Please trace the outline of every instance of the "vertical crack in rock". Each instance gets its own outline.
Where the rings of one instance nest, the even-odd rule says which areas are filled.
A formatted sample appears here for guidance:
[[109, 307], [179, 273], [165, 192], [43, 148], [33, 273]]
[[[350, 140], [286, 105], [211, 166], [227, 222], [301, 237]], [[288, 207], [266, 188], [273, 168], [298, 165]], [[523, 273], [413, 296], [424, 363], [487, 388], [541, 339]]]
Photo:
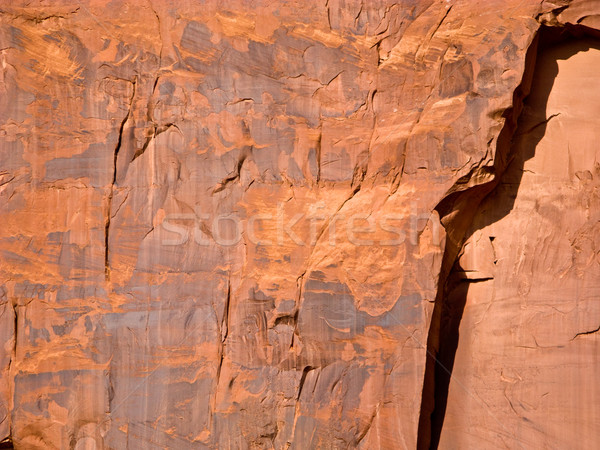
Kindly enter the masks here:
[[[570, 37], [579, 37], [590, 30], [581, 26], [556, 27], [541, 26], [528, 49], [522, 81], [513, 94], [513, 106], [504, 112], [505, 123], [498, 137], [493, 167], [476, 165], [466, 177], [458, 180], [436, 207], [447, 234], [447, 241], [439, 276], [437, 294], [427, 342], [427, 358], [420, 414], [417, 449], [438, 449], [447, 403], [449, 386], [459, 339], [459, 329], [470, 283], [489, 281], [492, 277], [465, 279], [465, 273], [459, 265], [460, 254], [479, 206], [485, 197], [491, 194], [501, 181], [504, 173], [515, 157], [513, 139], [542, 127], [559, 114], [554, 114], [534, 126], [522, 131], [517, 128], [524, 101], [531, 89], [537, 56], [541, 50]], [[580, 335], [598, 332], [598, 329], [577, 334], [573, 339]], [[550, 92], [543, 92], [547, 97]]]
[[104, 243], [105, 281], [110, 281], [109, 242], [109, 238], [112, 207], [112, 203], [115, 186], [117, 183], [117, 175], [118, 157], [123, 141], [123, 135], [125, 128], [127, 122], [131, 116], [133, 101], [135, 96], [137, 79], [135, 77], [131, 82], [133, 87], [131, 96], [128, 103], [128, 111], [121, 123], [119, 129], [117, 142], [113, 154], [113, 176], [107, 200], [107, 212], [105, 224]]
[[[154, 80], [151, 94], [148, 106], [147, 117], [148, 121], [153, 121], [153, 110], [150, 108], [154, 106], [152, 103], [152, 98], [154, 94], [156, 91], [160, 77], [161, 76], [157, 74]], [[160, 70], [160, 66], [159, 69], [157, 70]]]
[[333, 31], [331, 20], [331, 12], [329, 4], [329, 0], [326, 0], [325, 5], [326, 10], [327, 14], [327, 20], [330, 31]]
[[316, 177], [316, 184], [319, 185], [321, 179], [321, 175], [322, 153], [322, 126], [321, 126], [317, 140], [315, 149], [316, 153], [317, 170]]
[[[230, 273], [227, 283], [227, 291], [223, 310], [223, 314], [220, 323], [218, 319], [219, 315], [215, 310], [217, 324], [219, 336], [219, 341], [217, 359], [217, 367], [214, 384], [215, 387], [211, 402], [212, 402], [212, 406], [210, 409], [210, 428], [215, 427], [214, 419], [217, 409], [217, 402], [221, 386], [221, 374], [225, 357], [226, 343], [229, 333], [229, 328], [231, 301], [231, 275]], [[229, 383], [230, 389], [233, 382], [233, 378]]]
[[113, 403], [115, 394], [114, 383], [114, 378], [112, 368], [112, 355], [109, 362], [107, 370], [107, 385], [108, 383], [107, 390], [107, 406], [106, 417], [110, 419], [113, 409], [112, 407]]
[[219, 348], [219, 363], [217, 368], [216, 379], [217, 391], [219, 386], [222, 367], [225, 354], [225, 350], [226, 342], [229, 332], [230, 307], [231, 301], [231, 282], [229, 279], [228, 283], [226, 299], [224, 307], [224, 311], [222, 321], [220, 326], [221, 338], [221, 342]]
[[293, 349], [294, 347], [295, 339], [299, 339], [298, 328], [298, 321], [299, 317], [300, 303], [302, 295], [302, 289], [307, 268], [301, 275], [297, 277], [296, 281], [298, 292], [296, 299], [294, 310], [292, 317], [293, 330], [291, 338], [290, 347], [288, 348]]

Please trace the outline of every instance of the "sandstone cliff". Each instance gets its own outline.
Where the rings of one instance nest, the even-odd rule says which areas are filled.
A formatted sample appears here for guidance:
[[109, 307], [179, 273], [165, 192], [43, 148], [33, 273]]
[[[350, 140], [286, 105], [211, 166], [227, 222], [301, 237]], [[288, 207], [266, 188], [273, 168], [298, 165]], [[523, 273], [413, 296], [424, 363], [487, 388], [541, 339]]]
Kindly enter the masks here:
[[600, 439], [600, 346], [600, 153], [598, 143], [600, 1], [440, 0], [217, 1], [121, 0], [0, 1], [0, 440], [18, 449], [357, 448], [593, 448]]

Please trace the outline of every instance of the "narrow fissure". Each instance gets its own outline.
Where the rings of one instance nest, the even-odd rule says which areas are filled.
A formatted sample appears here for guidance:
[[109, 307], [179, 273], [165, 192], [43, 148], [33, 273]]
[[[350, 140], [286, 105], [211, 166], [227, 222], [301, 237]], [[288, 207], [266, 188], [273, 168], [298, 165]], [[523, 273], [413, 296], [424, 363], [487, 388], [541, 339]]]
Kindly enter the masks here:
[[[540, 53], [550, 47], [570, 39], [580, 39], [583, 35], [596, 37], [597, 31], [579, 25], [560, 27], [541, 26], [527, 52], [522, 82], [514, 92], [512, 108], [505, 112], [505, 124], [499, 135], [493, 168], [476, 168], [469, 175], [458, 181], [436, 208], [447, 234], [447, 242], [440, 271], [436, 299], [427, 342], [427, 355], [418, 432], [417, 449], [438, 449], [445, 416], [449, 389], [459, 338], [459, 329], [466, 302], [469, 284], [483, 280], [467, 280], [459, 263], [459, 257], [470, 227], [481, 203], [500, 183], [503, 175], [515, 157], [513, 138], [519, 135], [518, 123], [524, 104], [532, 86], [536, 60]], [[485, 183], [469, 187], [477, 171], [491, 170], [491, 180]], [[552, 115], [535, 127], [544, 127], [556, 115]], [[544, 95], [549, 96], [551, 85], [542, 87]], [[509, 208], [502, 213], [506, 215], [510, 212]]]
[[104, 250], [105, 278], [106, 282], [110, 280], [109, 247], [109, 237], [112, 207], [112, 201], [117, 180], [118, 155], [122, 146], [123, 136], [125, 126], [131, 115], [132, 106], [136, 91], [136, 78], [132, 82], [133, 87], [131, 96], [129, 100], [128, 111], [120, 125], [118, 133], [118, 139], [113, 154], [113, 175], [107, 202], [107, 214], [105, 223], [104, 238]]
[[216, 380], [217, 390], [220, 383], [221, 372], [224, 360], [225, 354], [226, 341], [228, 336], [229, 330], [230, 309], [231, 301], [231, 279], [228, 280], [227, 294], [224, 307], [223, 316], [220, 327], [221, 340], [219, 348], [219, 363], [217, 367]]
[[319, 133], [315, 148], [316, 154], [317, 169], [316, 178], [316, 184], [319, 185], [321, 178], [321, 170], [322, 158], [322, 130], [320, 130]]
[[11, 363], [16, 359], [17, 346], [18, 340], [18, 305], [14, 303], [13, 307], [14, 321], [13, 335], [14, 333], [14, 339], [12, 352]]

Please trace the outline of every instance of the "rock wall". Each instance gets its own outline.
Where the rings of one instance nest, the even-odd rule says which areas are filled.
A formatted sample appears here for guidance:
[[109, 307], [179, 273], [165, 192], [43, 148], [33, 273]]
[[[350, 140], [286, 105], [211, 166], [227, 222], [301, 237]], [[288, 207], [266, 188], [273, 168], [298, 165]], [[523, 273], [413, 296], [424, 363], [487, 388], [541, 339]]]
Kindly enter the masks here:
[[[0, 439], [17, 448], [400, 448], [568, 445], [585, 429], [578, 448], [589, 448], [600, 436], [593, 371], [598, 361], [598, 201], [594, 119], [597, 51], [594, 36], [600, 4], [591, 0], [546, 2], [449, 0], [287, 2], [57, 1], [14, 1], [0, 3], [0, 346]], [[542, 23], [553, 29], [552, 38], [539, 38]], [[590, 94], [573, 96], [574, 85]]]
[[530, 95], [526, 100], [514, 141], [515, 156], [497, 188], [480, 206], [453, 274], [454, 280], [448, 294], [455, 303], [464, 303], [454, 370], [448, 396], [448, 406], [441, 437], [441, 447], [482, 448], [499, 437], [508, 444], [516, 442], [527, 448], [593, 448], [597, 443], [600, 393], [594, 374], [597, 370], [598, 340], [594, 335], [600, 324], [600, 191], [598, 183], [600, 156], [595, 136], [598, 123], [600, 80], [595, 72], [600, 63], [600, 41], [582, 38], [540, 50]]

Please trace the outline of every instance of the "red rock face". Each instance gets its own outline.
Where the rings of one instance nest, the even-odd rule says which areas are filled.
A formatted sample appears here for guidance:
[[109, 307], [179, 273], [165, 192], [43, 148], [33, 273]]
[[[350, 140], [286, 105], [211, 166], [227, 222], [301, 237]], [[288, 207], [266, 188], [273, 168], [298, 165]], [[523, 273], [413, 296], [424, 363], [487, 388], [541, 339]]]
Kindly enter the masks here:
[[[593, 70], [600, 64], [600, 48], [598, 40], [582, 39], [554, 46], [540, 52], [532, 87], [515, 136], [515, 157], [495, 192], [482, 203], [477, 213], [454, 275], [459, 278], [449, 295], [456, 299], [466, 296], [455, 365], [448, 398], [448, 408], [442, 431], [441, 447], [481, 447], [498, 435], [506, 442], [520, 442], [526, 447], [594, 448], [598, 436], [598, 408], [600, 391], [593, 379], [597, 368], [599, 311], [600, 265], [600, 193], [598, 182], [600, 156], [595, 136], [598, 119], [597, 109], [600, 81]], [[573, 443], [573, 423], [582, 431]]]
[[[598, 175], [595, 128], [597, 45], [592, 39], [600, 8], [597, 2], [446, 1], [360, 2], [208, 2], [201, 4], [161, 1], [13, 2], [0, 6], [0, 343], [0, 437], [18, 448], [424, 448], [576, 446], [589, 449], [600, 437], [594, 371], [598, 365]], [[541, 23], [555, 30], [537, 39]]]

